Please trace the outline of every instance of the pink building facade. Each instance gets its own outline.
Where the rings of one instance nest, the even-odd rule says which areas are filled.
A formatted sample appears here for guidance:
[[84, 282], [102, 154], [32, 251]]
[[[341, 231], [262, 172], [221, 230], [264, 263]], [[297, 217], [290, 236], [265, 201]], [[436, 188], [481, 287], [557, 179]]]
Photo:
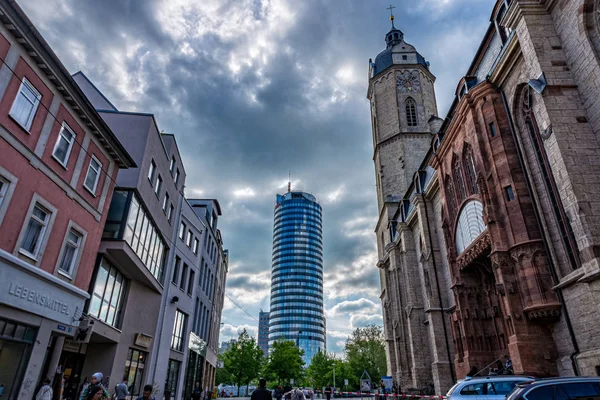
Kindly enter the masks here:
[[3, 399], [32, 398], [44, 377], [54, 377], [64, 343], [75, 335], [87, 299], [103, 229], [119, 169], [136, 165], [114, 134], [92, 106], [64, 67], [18, 6], [14, 3], [2, 2], [0, 21], [0, 125], [0, 348], [0, 382], [5, 385]]

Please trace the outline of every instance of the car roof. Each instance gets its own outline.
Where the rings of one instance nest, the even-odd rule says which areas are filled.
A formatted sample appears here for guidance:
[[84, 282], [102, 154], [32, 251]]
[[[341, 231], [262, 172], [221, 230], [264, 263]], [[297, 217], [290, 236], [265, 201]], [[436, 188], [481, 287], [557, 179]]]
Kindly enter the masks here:
[[489, 376], [485, 376], [469, 378], [462, 381], [461, 383], [475, 383], [484, 381], [495, 380], [501, 381], [506, 380], [511, 381], [520, 380], [525, 382], [534, 380], [535, 378], [530, 376], [512, 375], [491, 375]]
[[539, 386], [547, 384], [569, 383], [588, 382], [600, 382], [600, 377], [596, 377], [590, 376], [592, 377], [558, 377], [544, 378], [538, 379], [520, 384], [524, 386], [527, 385], [531, 385], [531, 387], [535, 386]]

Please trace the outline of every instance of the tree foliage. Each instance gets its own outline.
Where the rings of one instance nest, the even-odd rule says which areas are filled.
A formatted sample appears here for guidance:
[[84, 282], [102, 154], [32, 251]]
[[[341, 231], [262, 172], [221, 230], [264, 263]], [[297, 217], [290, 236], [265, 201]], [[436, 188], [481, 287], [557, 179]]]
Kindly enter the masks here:
[[287, 383], [293, 378], [297, 383], [304, 377], [304, 362], [302, 358], [304, 351], [298, 348], [294, 341], [284, 340], [274, 342], [269, 355], [263, 372], [270, 382], [277, 382], [279, 385]]
[[243, 385], [247, 385], [253, 380], [258, 378], [264, 361], [263, 353], [257, 343], [255, 338], [249, 336], [245, 329], [240, 333], [236, 343], [232, 343], [229, 349], [220, 356], [224, 364], [222, 369], [218, 370], [218, 379], [219, 383], [232, 383], [238, 386], [238, 397], [239, 395], [239, 388]]
[[355, 329], [347, 340], [345, 347], [345, 356], [353, 376], [359, 379], [365, 369], [368, 372], [373, 382], [377, 383], [382, 376], [386, 375], [387, 371], [384, 334], [382, 326], [373, 325], [369, 325], [365, 327]]

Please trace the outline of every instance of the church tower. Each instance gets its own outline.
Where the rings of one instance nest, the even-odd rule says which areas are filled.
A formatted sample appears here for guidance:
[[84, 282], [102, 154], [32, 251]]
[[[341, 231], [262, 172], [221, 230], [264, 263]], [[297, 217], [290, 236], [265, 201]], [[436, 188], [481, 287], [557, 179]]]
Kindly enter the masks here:
[[[398, 208], [430, 148], [433, 135], [439, 129], [441, 120], [437, 115], [437, 107], [434, 88], [435, 76], [430, 72], [428, 63], [415, 47], [405, 42], [403, 33], [395, 27], [392, 14], [392, 29], [385, 35], [386, 48], [373, 61], [369, 59], [369, 82], [367, 98], [370, 102], [379, 216], [376, 228], [381, 295], [386, 343], [387, 372], [402, 387], [425, 387], [433, 382], [438, 392], [450, 382], [436, 353], [437, 330], [442, 330], [443, 321], [438, 315], [436, 324], [430, 315], [421, 315], [425, 304], [429, 304], [425, 298], [427, 278], [421, 277], [418, 255], [422, 253], [418, 248], [419, 239], [411, 238], [410, 228], [396, 223]], [[426, 319], [432, 322], [426, 327], [422, 323]]]
[[434, 88], [435, 76], [429, 71], [429, 64], [415, 48], [404, 41], [404, 34], [394, 26], [392, 14], [392, 29], [385, 35], [386, 49], [379, 54], [374, 61], [369, 61], [369, 85], [367, 98], [370, 100], [372, 129], [374, 145], [374, 159], [376, 171], [379, 211], [383, 208], [385, 202], [395, 197], [404, 195], [431, 144], [431, 130], [429, 124], [430, 118], [437, 115], [437, 107]]

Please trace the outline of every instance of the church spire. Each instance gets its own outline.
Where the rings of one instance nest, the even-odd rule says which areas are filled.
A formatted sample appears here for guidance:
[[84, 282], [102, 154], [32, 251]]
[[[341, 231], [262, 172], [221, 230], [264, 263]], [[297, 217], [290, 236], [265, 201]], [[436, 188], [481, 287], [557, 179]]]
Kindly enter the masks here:
[[392, 24], [392, 29], [395, 29], [394, 20], [395, 18], [393, 14], [393, 9], [396, 8], [395, 6], [391, 5], [386, 9], [390, 11], [390, 20]]

